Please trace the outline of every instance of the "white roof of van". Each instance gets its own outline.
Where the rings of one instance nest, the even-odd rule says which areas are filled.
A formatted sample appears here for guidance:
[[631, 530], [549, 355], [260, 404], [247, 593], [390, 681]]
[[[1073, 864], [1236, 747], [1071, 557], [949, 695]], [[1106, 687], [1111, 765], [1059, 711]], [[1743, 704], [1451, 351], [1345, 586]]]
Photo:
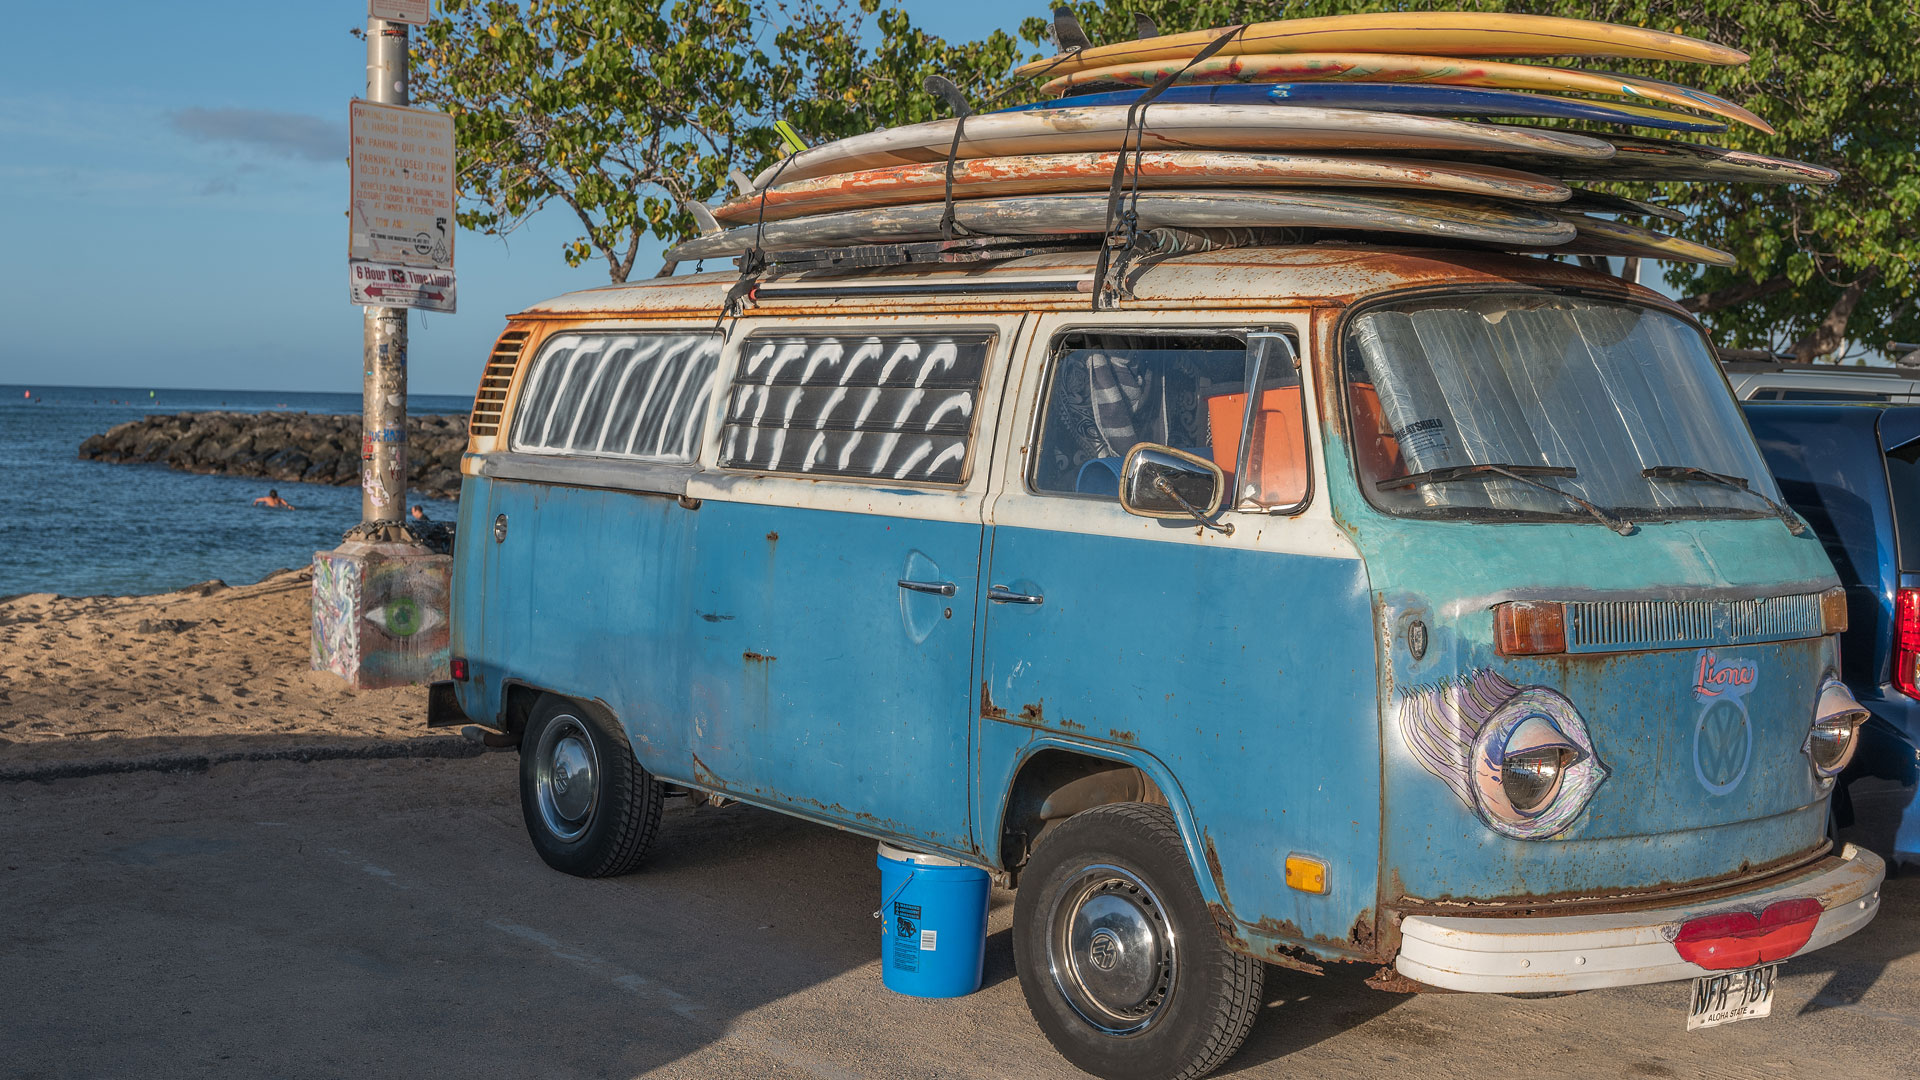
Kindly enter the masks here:
[[[1671, 302], [1651, 290], [1569, 264], [1542, 258], [1465, 250], [1321, 244], [1308, 246], [1232, 249], [1163, 259], [1135, 258], [1131, 272], [1133, 297], [1121, 305], [1132, 310], [1154, 307], [1268, 307], [1301, 303], [1342, 305], [1375, 293], [1426, 285], [1494, 285], [1509, 283], [1621, 291], [1638, 299], [1672, 307]], [[569, 293], [530, 307], [520, 314], [529, 318], [619, 315], [715, 314], [740, 275], [730, 267], [724, 271], [640, 280]], [[828, 276], [787, 276], [776, 279], [778, 285], [843, 283], [1003, 281], [1024, 276], [1055, 279], [1093, 273], [1097, 253], [1089, 251], [1039, 255], [1000, 262], [928, 267], [837, 271]], [[760, 297], [752, 307], [754, 311], [835, 312], [1018, 308], [1078, 308], [1090, 304], [1088, 292], [1004, 292], [967, 296], [890, 295], [808, 299]]]

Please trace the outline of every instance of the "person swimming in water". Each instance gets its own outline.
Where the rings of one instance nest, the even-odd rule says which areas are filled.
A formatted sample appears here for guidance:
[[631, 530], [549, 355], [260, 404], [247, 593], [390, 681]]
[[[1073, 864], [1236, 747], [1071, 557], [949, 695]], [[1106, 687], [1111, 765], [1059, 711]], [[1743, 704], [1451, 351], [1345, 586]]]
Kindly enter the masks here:
[[253, 505], [263, 505], [269, 508], [295, 509], [294, 505], [279, 496], [276, 489], [270, 489], [267, 495], [253, 500]]

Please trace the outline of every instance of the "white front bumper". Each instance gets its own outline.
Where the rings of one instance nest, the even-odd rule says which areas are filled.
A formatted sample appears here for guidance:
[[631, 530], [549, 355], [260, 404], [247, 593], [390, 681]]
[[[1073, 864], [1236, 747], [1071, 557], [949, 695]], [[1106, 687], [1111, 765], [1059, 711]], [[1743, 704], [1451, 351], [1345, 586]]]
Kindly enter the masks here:
[[1758, 910], [1777, 901], [1809, 896], [1819, 898], [1824, 910], [1808, 943], [1795, 955], [1804, 955], [1848, 936], [1868, 923], [1877, 911], [1885, 864], [1872, 853], [1847, 843], [1839, 853], [1840, 865], [1826, 865], [1755, 891], [1669, 907], [1606, 914], [1536, 917], [1455, 916], [1412, 915], [1401, 921], [1402, 944], [1394, 967], [1406, 977], [1432, 986], [1468, 992], [1521, 993], [1570, 991], [1688, 979], [1714, 973], [1682, 959], [1672, 942], [1681, 924], [1698, 916], [1732, 910]]

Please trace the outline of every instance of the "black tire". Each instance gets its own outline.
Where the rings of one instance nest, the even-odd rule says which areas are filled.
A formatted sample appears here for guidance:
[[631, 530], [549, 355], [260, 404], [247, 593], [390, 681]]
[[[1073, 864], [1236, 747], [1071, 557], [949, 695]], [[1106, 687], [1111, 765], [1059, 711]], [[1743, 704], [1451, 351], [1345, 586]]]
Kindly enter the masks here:
[[[1075, 815], [1048, 832], [1023, 870], [1016, 897], [1013, 942], [1017, 970], [1029, 1010], [1055, 1048], [1076, 1067], [1108, 1080], [1194, 1080], [1221, 1065], [1239, 1049], [1261, 1008], [1265, 965], [1226, 946], [1206, 908], [1170, 812], [1164, 807], [1127, 802], [1099, 807]], [[1068, 939], [1083, 941], [1083, 948], [1068, 947]]]
[[[592, 878], [626, 874], [639, 866], [657, 831], [662, 814], [663, 786], [635, 760], [625, 733], [618, 723], [563, 697], [544, 695], [536, 702], [521, 741], [520, 792], [523, 814], [533, 846], [547, 865], [570, 875]], [[579, 783], [583, 761], [590, 770], [584, 794]]]

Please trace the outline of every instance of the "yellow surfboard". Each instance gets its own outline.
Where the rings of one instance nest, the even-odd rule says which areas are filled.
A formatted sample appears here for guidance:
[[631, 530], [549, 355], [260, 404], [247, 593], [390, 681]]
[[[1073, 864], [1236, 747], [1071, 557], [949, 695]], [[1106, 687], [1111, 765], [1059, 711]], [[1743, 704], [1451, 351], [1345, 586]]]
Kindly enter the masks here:
[[1745, 63], [1745, 52], [1701, 40], [1643, 28], [1557, 17], [1471, 12], [1399, 12], [1284, 20], [1251, 24], [1240, 30], [1224, 27], [1137, 40], [1073, 51], [1022, 66], [1016, 75], [1053, 78], [1098, 67], [1190, 58], [1220, 36], [1235, 35], [1220, 54], [1262, 54], [1310, 52], [1370, 52], [1479, 57], [1557, 57], [1570, 56], [1649, 59], [1728, 65]]
[[1187, 58], [1105, 66], [1056, 77], [1040, 88], [1041, 92], [1059, 94], [1076, 87], [1100, 84], [1148, 87], [1170, 72], [1178, 72], [1177, 84], [1197, 84], [1332, 81], [1413, 83], [1539, 91], [1574, 92], [1659, 102], [1724, 117], [1771, 134], [1775, 130], [1764, 119], [1737, 104], [1708, 93], [1664, 81], [1569, 68], [1417, 55], [1369, 53], [1295, 53], [1215, 56], [1186, 69]]

